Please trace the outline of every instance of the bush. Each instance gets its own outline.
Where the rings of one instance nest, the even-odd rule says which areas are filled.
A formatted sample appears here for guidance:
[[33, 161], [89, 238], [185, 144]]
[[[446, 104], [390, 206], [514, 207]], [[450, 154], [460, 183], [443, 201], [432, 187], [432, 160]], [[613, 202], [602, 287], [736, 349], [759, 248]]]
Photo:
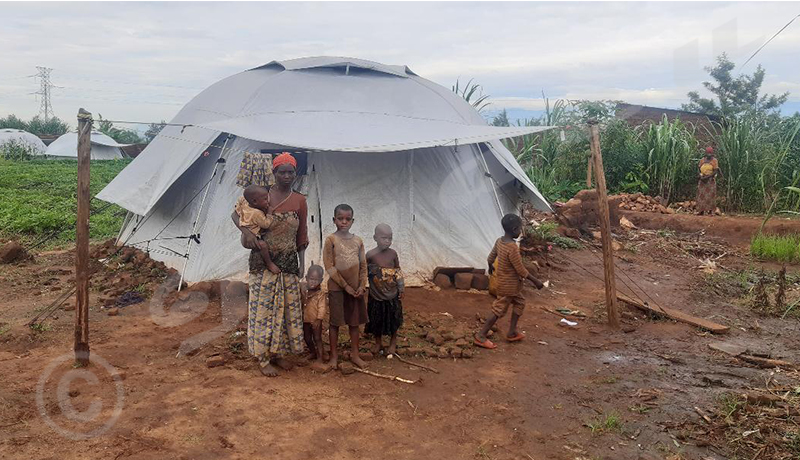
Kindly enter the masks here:
[[30, 160], [36, 152], [36, 149], [27, 143], [16, 139], [11, 139], [0, 144], [0, 157], [6, 160]]

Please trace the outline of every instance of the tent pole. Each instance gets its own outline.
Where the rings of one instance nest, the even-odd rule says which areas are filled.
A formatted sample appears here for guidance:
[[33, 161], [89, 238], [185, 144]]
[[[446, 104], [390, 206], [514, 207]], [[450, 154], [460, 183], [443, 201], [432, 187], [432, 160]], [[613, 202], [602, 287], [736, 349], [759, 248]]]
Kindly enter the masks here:
[[[209, 180], [206, 186], [200, 205], [193, 223], [193, 226], [190, 235], [191, 236], [195, 235], [200, 216], [211, 187], [211, 180]], [[184, 279], [186, 269], [188, 265], [190, 248], [193, 240], [190, 236], [187, 243], [183, 267], [177, 289], [180, 292]], [[220, 163], [219, 159], [225, 159], [227, 143], [228, 143], [232, 136], [229, 132], [221, 149], [220, 155], [215, 164], [212, 172], [211, 179], [215, 176]]]
[[501, 215], [504, 215], [504, 211], [503, 209], [497, 193], [497, 188], [495, 182], [492, 177], [488, 169], [488, 165], [485, 159], [483, 150], [478, 143], [479, 156], [483, 164], [486, 176], [489, 180], [494, 194], [497, 205]]

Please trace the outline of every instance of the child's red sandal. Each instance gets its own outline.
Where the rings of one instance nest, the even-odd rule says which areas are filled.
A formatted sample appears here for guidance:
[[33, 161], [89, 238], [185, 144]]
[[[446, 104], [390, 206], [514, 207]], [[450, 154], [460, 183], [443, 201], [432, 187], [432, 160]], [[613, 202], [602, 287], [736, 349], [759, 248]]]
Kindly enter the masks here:
[[498, 346], [488, 339], [482, 342], [476, 338], [474, 338], [474, 344], [477, 346], [487, 349], [493, 349], [498, 348], [496, 347]]
[[522, 341], [524, 338], [525, 340], [525, 335], [521, 333], [517, 333], [517, 334], [511, 337], [507, 337], [508, 342], [515, 342]]

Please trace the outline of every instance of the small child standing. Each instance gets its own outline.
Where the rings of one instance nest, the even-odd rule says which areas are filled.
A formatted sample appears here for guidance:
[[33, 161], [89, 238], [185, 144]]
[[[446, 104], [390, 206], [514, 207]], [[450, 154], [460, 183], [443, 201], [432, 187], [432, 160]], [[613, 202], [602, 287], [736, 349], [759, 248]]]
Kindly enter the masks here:
[[492, 314], [486, 321], [482, 329], [475, 336], [474, 341], [475, 345], [492, 350], [498, 346], [487, 338], [488, 332], [499, 318], [503, 317], [511, 307], [512, 311], [509, 330], [506, 337], [509, 342], [514, 342], [522, 340], [526, 337], [517, 331], [517, 323], [525, 308], [525, 299], [521, 294], [523, 278], [531, 281], [539, 290], [545, 286], [537, 279], [530, 274], [523, 264], [519, 248], [515, 240], [520, 236], [522, 229], [522, 220], [517, 214], [506, 214], [501, 221], [505, 234], [497, 240], [488, 258], [489, 274], [493, 273], [493, 265], [497, 260], [497, 298], [492, 305]]
[[368, 365], [359, 356], [359, 327], [368, 321], [365, 297], [367, 286], [367, 267], [363, 240], [349, 232], [354, 221], [352, 207], [346, 204], [339, 204], [334, 210], [333, 220], [337, 230], [326, 238], [323, 249], [323, 260], [325, 269], [329, 277], [328, 283], [330, 316], [329, 338], [331, 351], [329, 365], [336, 367], [338, 363], [338, 355], [337, 351], [339, 327], [348, 325], [351, 343], [351, 361], [360, 368], [364, 368]]
[[391, 336], [386, 355], [393, 355], [396, 351], [397, 333], [403, 322], [402, 298], [404, 291], [404, 280], [400, 267], [398, 253], [390, 248], [393, 236], [391, 227], [386, 224], [380, 224], [375, 227], [373, 238], [378, 246], [366, 253], [369, 281], [368, 316], [369, 320], [364, 331], [373, 335], [375, 339], [375, 345], [372, 350], [373, 354], [378, 354], [383, 348], [383, 335]]
[[311, 368], [322, 373], [330, 369], [323, 361], [322, 323], [328, 313], [328, 301], [327, 294], [321, 285], [325, 270], [320, 266], [315, 264], [310, 266], [306, 275], [306, 281], [301, 283], [301, 298], [303, 309], [303, 325], [305, 342], [311, 354], [310, 358], [314, 361]]
[[[256, 185], [251, 185], [244, 189], [243, 196], [238, 198], [235, 207], [235, 212], [239, 217], [239, 225], [248, 229], [256, 236], [260, 236], [263, 231], [267, 231], [272, 225], [273, 221], [273, 217], [270, 213], [269, 204], [269, 188]], [[258, 244], [259, 250], [268, 270], [274, 273], [279, 273], [280, 269], [272, 262], [268, 246], [263, 240], [259, 239]]]

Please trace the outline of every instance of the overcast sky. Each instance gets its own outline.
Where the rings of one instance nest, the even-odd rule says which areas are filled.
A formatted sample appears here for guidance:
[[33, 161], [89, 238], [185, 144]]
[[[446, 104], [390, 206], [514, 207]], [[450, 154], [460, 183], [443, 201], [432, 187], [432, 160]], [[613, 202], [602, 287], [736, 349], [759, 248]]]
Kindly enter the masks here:
[[[551, 99], [615, 99], [655, 106], [680, 107], [688, 90], [699, 89], [706, 74], [701, 67], [712, 64], [715, 55], [725, 50], [738, 66], [800, 10], [799, 3], [251, 3], [0, 3], [0, 117], [12, 112], [27, 119], [38, 112], [37, 88], [36, 65], [52, 67], [53, 103], [55, 114], [73, 124], [79, 106], [110, 119], [154, 121], [171, 118], [194, 95], [220, 78], [275, 60], [317, 55], [351, 56], [392, 64], [406, 64], [419, 75], [449, 87], [458, 79], [476, 79], [493, 98], [492, 109], [508, 108], [514, 116], [530, 115], [543, 108], [542, 91]], [[768, 70], [764, 89], [770, 92], [792, 92], [784, 112], [800, 111], [800, 22], [799, 18], [742, 70], [750, 74], [759, 62]]]

